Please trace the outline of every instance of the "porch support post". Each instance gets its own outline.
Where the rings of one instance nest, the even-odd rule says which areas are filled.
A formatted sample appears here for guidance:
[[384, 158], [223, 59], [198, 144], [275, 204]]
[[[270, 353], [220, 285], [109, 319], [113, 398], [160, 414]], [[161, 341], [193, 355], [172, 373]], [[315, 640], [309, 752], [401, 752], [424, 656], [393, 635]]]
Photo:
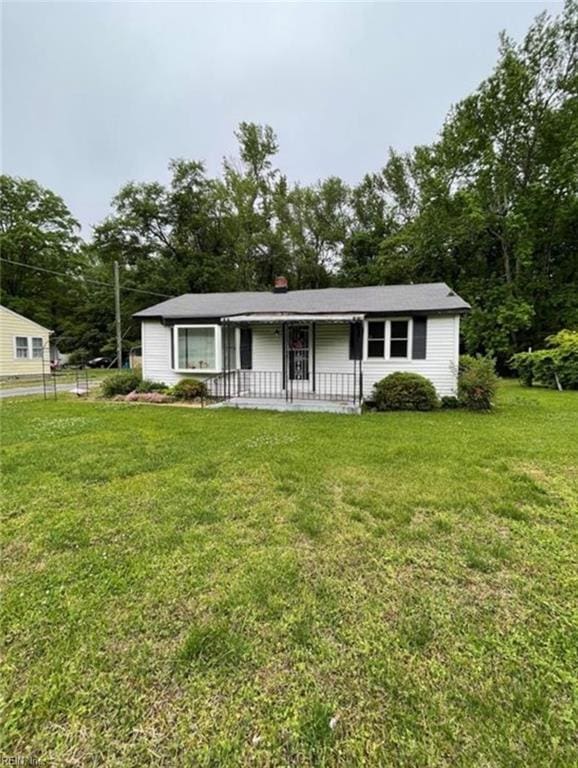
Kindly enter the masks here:
[[361, 335], [361, 340], [359, 362], [359, 402], [361, 406], [363, 399], [363, 355], [364, 343], [363, 334], [364, 326], [363, 321], [358, 321], [360, 329]]
[[[357, 390], [357, 348], [354, 342], [352, 347], [350, 346], [351, 351], [350, 353], [352, 358], [353, 366], [353, 401], [356, 402]], [[356, 322], [349, 320], [350, 338], [350, 345], [355, 341], [355, 335], [354, 331], [356, 326]]]
[[282, 343], [282, 385], [285, 391], [285, 396], [287, 402], [288, 399], [288, 368], [287, 339], [286, 324], [287, 323], [283, 322], [281, 331]]
[[235, 325], [232, 327], [234, 343], [233, 348], [235, 375], [237, 384], [237, 397], [240, 397], [241, 393], [241, 373], [240, 368], [241, 367], [237, 368], [237, 363], [239, 360], [239, 367], [240, 365], [240, 329], [238, 334], [237, 332], [240, 327], [241, 326]]
[[227, 380], [228, 379], [227, 372], [228, 367], [227, 352], [226, 336], [227, 328], [227, 321], [228, 320], [224, 319], [222, 325], [222, 332], [221, 336], [222, 342], [222, 352], [223, 360], [224, 378], [223, 382], [224, 390], [224, 394], [225, 400], [228, 399], [228, 395]]
[[312, 391], [315, 392], [316, 390], [316, 323], [314, 320], [312, 323]]
[[226, 371], [225, 376], [226, 380], [227, 392], [227, 399], [230, 399], [232, 395], [231, 383], [230, 378], [230, 341], [229, 337], [230, 329], [230, 323], [228, 319], [225, 322], [225, 331], [223, 335], [225, 346], [226, 366], [225, 364]]

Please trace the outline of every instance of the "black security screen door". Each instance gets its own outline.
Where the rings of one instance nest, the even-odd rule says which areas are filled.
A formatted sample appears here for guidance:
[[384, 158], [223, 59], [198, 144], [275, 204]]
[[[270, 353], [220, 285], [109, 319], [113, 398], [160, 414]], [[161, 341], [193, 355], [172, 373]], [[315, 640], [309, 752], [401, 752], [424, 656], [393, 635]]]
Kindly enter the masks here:
[[310, 339], [309, 326], [288, 326], [288, 333], [289, 376], [291, 380], [309, 380], [309, 363]]

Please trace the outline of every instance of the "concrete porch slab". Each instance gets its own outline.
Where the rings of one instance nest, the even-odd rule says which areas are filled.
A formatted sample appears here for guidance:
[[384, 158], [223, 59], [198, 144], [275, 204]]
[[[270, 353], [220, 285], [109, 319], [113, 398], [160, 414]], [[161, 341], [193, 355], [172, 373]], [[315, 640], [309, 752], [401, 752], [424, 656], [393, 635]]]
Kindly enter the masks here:
[[357, 404], [344, 401], [316, 400], [302, 400], [290, 402], [282, 398], [252, 398], [234, 397], [229, 400], [207, 406], [211, 408], [228, 407], [232, 408], [266, 410], [285, 412], [323, 412], [341, 414], [361, 414], [361, 407]]

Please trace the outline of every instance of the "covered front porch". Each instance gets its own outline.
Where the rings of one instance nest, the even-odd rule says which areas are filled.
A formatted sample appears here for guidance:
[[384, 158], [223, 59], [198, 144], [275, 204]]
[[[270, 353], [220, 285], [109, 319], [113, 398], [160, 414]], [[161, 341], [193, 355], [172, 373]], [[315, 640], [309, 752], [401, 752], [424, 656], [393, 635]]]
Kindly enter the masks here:
[[318, 410], [349, 413], [358, 412], [362, 402], [363, 382], [361, 347], [363, 316], [347, 314], [319, 315], [291, 315], [279, 314], [230, 316], [221, 318], [223, 354], [223, 371], [207, 380], [208, 396], [222, 403], [241, 408], [264, 408], [282, 410]]

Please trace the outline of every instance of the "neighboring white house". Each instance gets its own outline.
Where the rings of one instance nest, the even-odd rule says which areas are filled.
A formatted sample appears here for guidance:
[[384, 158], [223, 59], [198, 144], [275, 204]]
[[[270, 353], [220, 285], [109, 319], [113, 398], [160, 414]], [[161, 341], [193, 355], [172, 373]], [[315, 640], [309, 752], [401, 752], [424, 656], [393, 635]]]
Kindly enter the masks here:
[[44, 372], [50, 372], [50, 344], [49, 340], [51, 331], [31, 320], [5, 307], [0, 305], [0, 377], [23, 376], [31, 375], [38, 376]]
[[211, 394], [241, 406], [302, 404], [320, 407], [329, 403], [348, 404], [357, 409], [362, 401], [370, 397], [375, 383], [393, 371], [416, 372], [430, 379], [440, 396], [456, 394], [458, 365], [460, 317], [471, 308], [444, 283], [289, 291], [285, 278], [278, 278], [274, 291], [201, 294], [187, 294], [135, 313], [142, 324], [142, 365], [145, 378], [172, 384], [189, 375], [206, 380]]

